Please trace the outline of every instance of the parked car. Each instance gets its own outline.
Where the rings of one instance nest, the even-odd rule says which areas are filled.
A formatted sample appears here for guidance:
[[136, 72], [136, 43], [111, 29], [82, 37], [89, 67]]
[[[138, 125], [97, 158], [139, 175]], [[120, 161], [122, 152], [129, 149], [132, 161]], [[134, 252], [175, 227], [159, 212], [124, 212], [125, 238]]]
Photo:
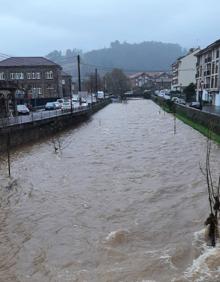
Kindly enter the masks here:
[[62, 111], [66, 111], [71, 110], [71, 102], [67, 101], [63, 102], [62, 106], [61, 110], [62, 108]]
[[61, 109], [62, 105], [62, 104], [58, 102], [54, 102], [56, 109]]
[[165, 96], [163, 96], [165, 100], [170, 100], [171, 99], [170, 95], [166, 94], [163, 95]]
[[191, 102], [189, 105], [189, 106], [197, 109], [201, 109], [201, 106], [199, 102]]
[[76, 102], [72, 100], [72, 105], [74, 109], [79, 108], [80, 104], [79, 106], [79, 102]]
[[87, 107], [88, 105], [87, 101], [82, 101], [81, 103], [81, 107]]
[[62, 104], [64, 101], [64, 99], [62, 98], [59, 99], [58, 98], [56, 102], [60, 103], [61, 107], [62, 105]]
[[26, 105], [20, 104], [18, 105], [17, 106], [17, 111], [19, 115], [29, 115], [30, 111], [27, 107]]
[[55, 110], [56, 109], [56, 105], [55, 102], [47, 102], [45, 106], [45, 110]]

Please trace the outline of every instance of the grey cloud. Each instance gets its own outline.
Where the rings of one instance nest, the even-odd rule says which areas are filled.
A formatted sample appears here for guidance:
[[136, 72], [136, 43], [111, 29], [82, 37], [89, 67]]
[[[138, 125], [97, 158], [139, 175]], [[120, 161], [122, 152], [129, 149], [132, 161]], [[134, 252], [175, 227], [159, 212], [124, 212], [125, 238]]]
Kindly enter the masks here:
[[220, 4], [218, 0], [212, 0], [208, 2], [204, 0], [138, 0], [134, 1], [126, 0], [83, 0], [79, 1], [67, 0], [44, 0], [32, 1], [28, 0], [12, 1], [0, 0], [0, 20], [1, 48], [0, 52], [9, 53], [16, 55], [34, 55], [45, 54], [54, 49], [79, 48], [88, 50], [108, 46], [110, 42], [116, 39], [123, 41], [134, 42], [138, 42], [152, 40], [179, 43], [184, 47], [198, 46], [199, 45], [205, 46], [218, 38], [219, 34], [218, 26], [220, 21], [219, 16]]

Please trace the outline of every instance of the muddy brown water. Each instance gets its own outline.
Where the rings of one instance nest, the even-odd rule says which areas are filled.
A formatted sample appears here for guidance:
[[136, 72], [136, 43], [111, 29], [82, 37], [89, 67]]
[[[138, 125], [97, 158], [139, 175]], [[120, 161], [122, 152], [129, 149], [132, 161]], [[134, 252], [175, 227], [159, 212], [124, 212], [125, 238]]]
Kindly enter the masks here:
[[[77, 128], [61, 134], [53, 140], [43, 141], [16, 151], [12, 154], [12, 180], [7, 179], [6, 165], [2, 160], [0, 174], [1, 180], [0, 203], [0, 282], [7, 282], [63, 282], [67, 281], [122, 282], [151, 282], [220, 281], [220, 257], [219, 246], [215, 249], [206, 246], [203, 239], [203, 223], [209, 213], [205, 180], [199, 168], [204, 162], [206, 139], [202, 135], [180, 121], [176, 121], [177, 131], [174, 135], [174, 119], [172, 115], [165, 113], [150, 100], [134, 100], [124, 104], [112, 104], [94, 115], [91, 120]], [[220, 147], [213, 143], [212, 148], [212, 166], [215, 177], [218, 173], [220, 157]], [[54, 145], [61, 148], [55, 155]]]

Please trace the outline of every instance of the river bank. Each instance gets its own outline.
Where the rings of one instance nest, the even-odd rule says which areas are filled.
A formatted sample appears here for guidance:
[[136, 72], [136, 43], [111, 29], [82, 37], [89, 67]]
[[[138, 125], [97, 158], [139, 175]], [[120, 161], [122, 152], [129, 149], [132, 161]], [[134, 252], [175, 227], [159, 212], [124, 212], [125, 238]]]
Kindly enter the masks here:
[[167, 112], [173, 114], [179, 119], [186, 124], [190, 126], [194, 129], [198, 131], [205, 136], [208, 137], [217, 143], [220, 144], [220, 116], [216, 114], [201, 111], [193, 108], [187, 107], [187, 106], [174, 103], [171, 103], [164, 99], [160, 97], [152, 96], [152, 100]]

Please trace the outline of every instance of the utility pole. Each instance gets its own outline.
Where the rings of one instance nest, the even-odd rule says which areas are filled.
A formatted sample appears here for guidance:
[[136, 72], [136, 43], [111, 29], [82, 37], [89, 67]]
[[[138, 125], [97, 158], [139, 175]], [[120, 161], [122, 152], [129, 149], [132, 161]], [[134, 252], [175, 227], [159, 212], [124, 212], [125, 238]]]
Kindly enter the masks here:
[[77, 55], [77, 59], [78, 71], [78, 90], [81, 91], [81, 80], [80, 65], [80, 55]]
[[95, 83], [96, 95], [98, 91], [98, 76], [97, 67], [95, 70]]

